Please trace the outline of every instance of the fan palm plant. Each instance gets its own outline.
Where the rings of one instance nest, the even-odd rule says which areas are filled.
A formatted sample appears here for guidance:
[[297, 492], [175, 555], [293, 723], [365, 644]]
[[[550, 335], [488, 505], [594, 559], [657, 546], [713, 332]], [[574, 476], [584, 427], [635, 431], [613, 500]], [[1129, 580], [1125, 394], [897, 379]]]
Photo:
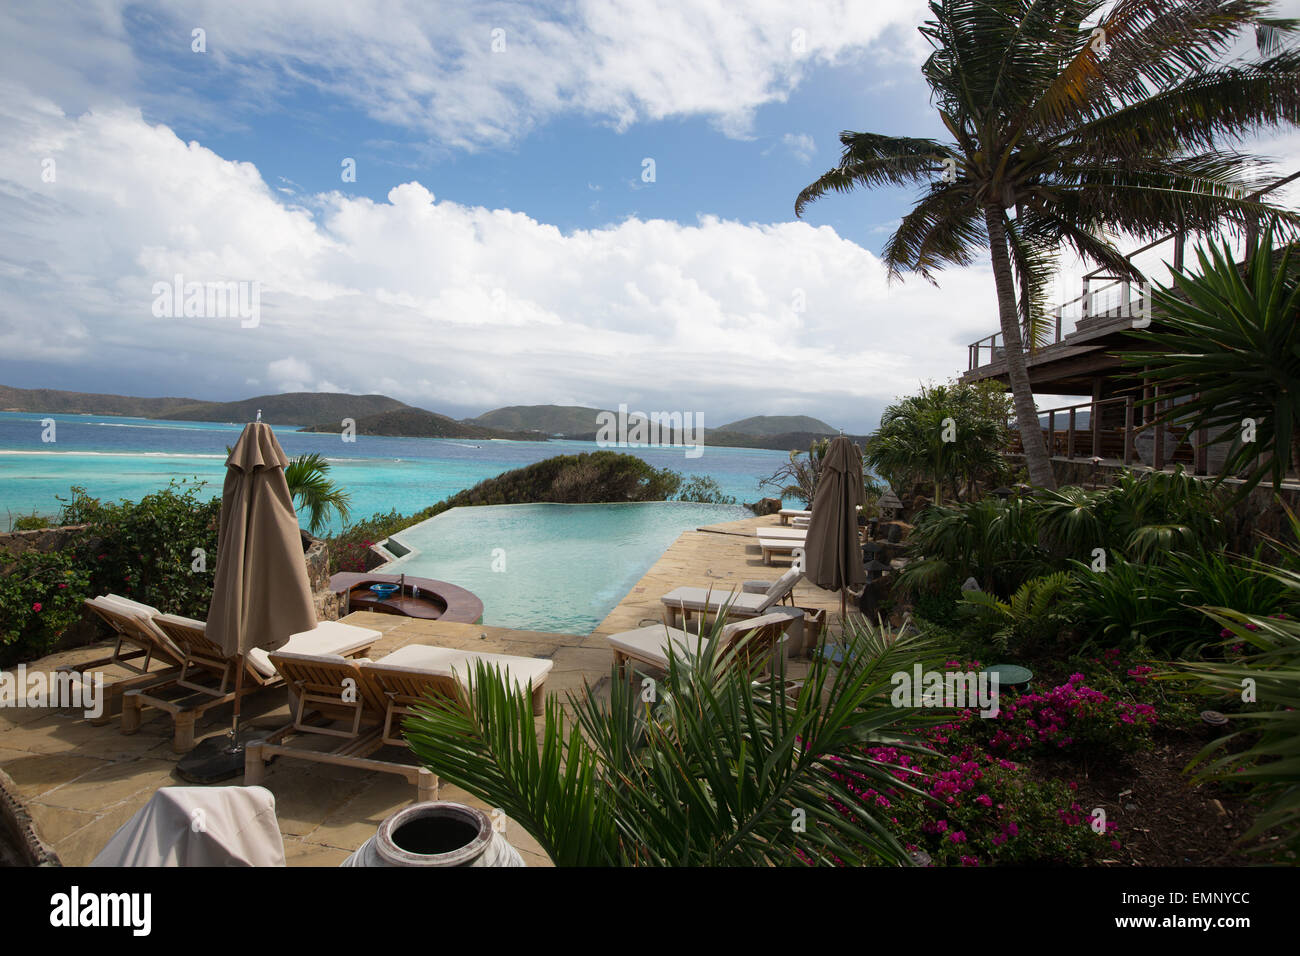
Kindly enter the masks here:
[[323, 528], [331, 511], [336, 512], [341, 520], [346, 521], [350, 514], [350, 494], [344, 491], [329, 478], [330, 463], [319, 453], [310, 453], [291, 460], [285, 469], [285, 475], [291, 495], [297, 507], [308, 509], [310, 532], [315, 534]]
[[[883, 258], [892, 278], [913, 270], [929, 280], [944, 264], [970, 265], [976, 248], [988, 247], [995, 282], [1006, 364], [1030, 478], [1038, 487], [1056, 487], [1026, 368], [1025, 340], [1032, 348], [1046, 324], [1048, 283], [1062, 246], [1134, 280], [1142, 278], [1111, 239], [1119, 233], [1143, 241], [1182, 231], [1212, 232], [1224, 221], [1260, 223], [1272, 212], [1294, 224], [1300, 217], [1249, 197], [1261, 186], [1256, 159], [1228, 147], [1246, 133], [1300, 121], [1300, 52], [1282, 45], [1297, 24], [1269, 18], [1271, 3], [1258, 0], [931, 0], [932, 19], [919, 29], [934, 49], [922, 70], [950, 141], [845, 131], [840, 163], [800, 192], [795, 215], [827, 192], [847, 192], [858, 187], [921, 186], [924, 191], [886, 244]], [[1224, 63], [1224, 57], [1242, 31], [1255, 29], [1258, 55]]]
[[876, 741], [918, 750], [909, 733], [930, 720], [890, 704], [891, 676], [938, 652], [921, 637], [889, 634], [855, 619], [848, 624], [841, 666], [818, 655], [798, 691], [789, 691], [780, 662], [770, 681], [756, 681], [768, 664], [744, 654], [744, 643], [719, 651], [718, 625], [690, 663], [671, 653], [667, 673], [660, 681], [611, 678], [608, 705], [589, 692], [569, 696], [565, 707], [551, 696], [539, 728], [526, 691], [506, 684], [493, 669], [480, 664], [461, 699], [429, 700], [405, 726], [411, 750], [435, 773], [505, 812], [535, 838], [556, 865], [782, 865], [829, 862], [906, 864], [909, 857], [884, 825], [854, 799], [845, 778], [856, 772], [881, 785], [897, 785], [888, 768], [864, 753]]
[[1125, 362], [1145, 368], [1143, 374], [1162, 386], [1160, 395], [1146, 401], [1170, 401], [1168, 408], [1156, 418], [1158, 428], [1172, 421], [1192, 429], [1212, 429], [1211, 440], [1229, 446], [1220, 478], [1248, 470], [1249, 474], [1239, 493], [1243, 495], [1267, 477], [1278, 487], [1289, 465], [1300, 470], [1300, 266], [1290, 245], [1275, 255], [1274, 230], [1270, 225], [1248, 250], [1244, 273], [1226, 242], [1198, 249], [1199, 275], [1175, 270], [1173, 287], [1159, 287], [1152, 295], [1160, 314], [1160, 326], [1129, 335], [1141, 338], [1149, 348], [1123, 356]]

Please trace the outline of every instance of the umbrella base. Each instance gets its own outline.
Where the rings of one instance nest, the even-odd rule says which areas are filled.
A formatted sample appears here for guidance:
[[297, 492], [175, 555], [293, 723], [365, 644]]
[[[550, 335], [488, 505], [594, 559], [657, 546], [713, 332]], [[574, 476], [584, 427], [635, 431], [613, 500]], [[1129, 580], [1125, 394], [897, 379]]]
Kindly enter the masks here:
[[208, 785], [228, 780], [243, 774], [245, 763], [245, 745], [250, 742], [264, 740], [267, 735], [258, 733], [241, 734], [238, 743], [233, 744], [229, 734], [215, 735], [204, 740], [177, 763], [176, 774], [187, 782], [200, 785]]

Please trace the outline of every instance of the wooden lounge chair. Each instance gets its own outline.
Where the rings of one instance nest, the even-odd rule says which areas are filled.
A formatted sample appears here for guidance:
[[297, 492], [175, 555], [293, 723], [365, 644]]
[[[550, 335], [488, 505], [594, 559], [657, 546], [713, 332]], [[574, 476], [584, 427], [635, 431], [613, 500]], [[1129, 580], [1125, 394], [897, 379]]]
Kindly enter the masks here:
[[[401, 721], [431, 696], [461, 696], [477, 660], [485, 660], [518, 684], [531, 689], [534, 712], [540, 713], [544, 706], [544, 680], [554, 664], [549, 660], [465, 651], [424, 645], [409, 645], [375, 662], [273, 651], [270, 660], [289, 688], [293, 722], [275, 731], [265, 742], [250, 743], [246, 750], [245, 785], [260, 783], [266, 761], [276, 756], [291, 756], [308, 760], [402, 775], [416, 785], [419, 801], [434, 800], [438, 780], [428, 769], [410, 764], [370, 759], [370, 755], [384, 746], [407, 747], [400, 729]], [[290, 737], [305, 734], [328, 735], [344, 739], [333, 751], [289, 746]], [[344, 726], [324, 726], [321, 719]]]
[[[625, 676], [628, 661], [635, 661], [664, 670], [668, 668], [669, 647], [679, 659], [693, 660], [705, 651], [710, 642], [710, 637], [663, 625], [654, 625], [612, 635], [607, 638], [612, 649], [620, 678]], [[722, 628], [716, 639], [721, 643], [719, 655], [745, 634], [751, 635], [742, 648], [739, 657], [749, 660], [757, 656], [771, 657], [775, 666], [775, 653], [781, 650], [787, 633], [797, 625], [802, 626], [803, 610], [783, 607], [759, 616], [729, 623]]]
[[764, 565], [771, 565], [773, 557], [777, 555], [789, 555], [793, 558], [796, 552], [805, 548], [805, 538], [774, 538], [761, 534], [757, 538]]
[[[317, 656], [278, 651], [268, 657], [288, 688], [292, 721], [262, 741], [251, 742], [246, 746], [244, 784], [249, 786], [263, 783], [266, 763], [278, 755], [402, 776], [417, 787], [417, 802], [436, 800], [438, 779], [429, 769], [413, 764], [375, 759], [370, 756], [389, 743], [405, 748], [405, 741], [388, 739], [390, 701], [361, 669], [361, 662], [336, 655]], [[340, 738], [332, 749], [319, 749], [310, 745], [322, 736]], [[290, 744], [297, 738], [305, 738], [300, 746]]]
[[801, 509], [793, 509], [781, 508], [778, 513], [781, 525], [789, 525], [792, 519], [796, 519], [801, 518], [805, 519], [810, 517], [812, 513], [811, 510]]
[[664, 608], [664, 623], [676, 628], [680, 613], [683, 628], [688, 629], [693, 614], [698, 613], [704, 616], [723, 613], [729, 618], [752, 618], [765, 614], [790, 594], [803, 575], [796, 567], [787, 571], [763, 594], [750, 593], [716, 592], [711, 589], [696, 587], [679, 587], [662, 596], [661, 601]]
[[[129, 734], [139, 731], [144, 708], [152, 707], [170, 714], [174, 723], [173, 750], [181, 754], [194, 748], [195, 723], [206, 711], [234, 700], [236, 670], [241, 657], [224, 655], [220, 647], [208, 638], [204, 621], [161, 613], [153, 619], [154, 623], [182, 652], [181, 675], [167, 683], [127, 692], [123, 698], [122, 731]], [[378, 631], [332, 622], [321, 622], [313, 630], [292, 635], [281, 650], [300, 653], [335, 654], [346, 657], [362, 656], [382, 635]], [[281, 680], [266, 651], [255, 649], [242, 657], [245, 672], [241, 697], [280, 684]]]
[[780, 539], [797, 540], [801, 541], [805, 539], [807, 534], [807, 530], [803, 528], [785, 527], [767, 526], [758, 528], [755, 533], [758, 536], [764, 536], [776, 539]]
[[133, 675], [107, 685], [108, 692], [101, 715], [91, 720], [92, 724], [103, 724], [111, 720], [117, 705], [129, 690], [157, 685], [172, 680], [180, 673], [183, 654], [151, 620], [159, 613], [157, 609], [118, 595], [110, 594], [86, 599], [83, 603], [113, 630], [116, 641], [110, 655], [79, 664], [60, 667], [55, 672], [73, 674], [79, 680], [89, 673], [111, 666], [120, 667]]
[[482, 660], [495, 667], [518, 687], [530, 688], [534, 713], [542, 714], [545, 701], [544, 682], [553, 666], [553, 661], [535, 658], [465, 651], [411, 643], [378, 661], [363, 663], [362, 670], [389, 701], [385, 723], [385, 738], [392, 739], [394, 719], [408, 715], [412, 705], [421, 702], [429, 693], [455, 697], [474, 674], [476, 662]]

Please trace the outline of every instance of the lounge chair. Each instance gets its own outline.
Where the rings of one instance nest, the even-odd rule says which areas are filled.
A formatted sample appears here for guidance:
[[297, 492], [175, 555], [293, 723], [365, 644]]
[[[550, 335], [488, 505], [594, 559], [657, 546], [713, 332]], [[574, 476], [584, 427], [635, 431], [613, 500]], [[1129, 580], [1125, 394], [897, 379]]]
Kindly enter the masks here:
[[[606, 638], [612, 649], [620, 678], [625, 676], [628, 661], [635, 661], [664, 670], [668, 668], [670, 647], [678, 659], [693, 660], [705, 651], [711, 639], [708, 635], [696, 634], [664, 625], [654, 625], [612, 635]], [[770, 656], [775, 664], [775, 654], [785, 642], [785, 634], [797, 625], [801, 632], [803, 610], [783, 607], [772, 610], [762, 615], [729, 623], [722, 628], [716, 639], [720, 642], [719, 655], [745, 634], [752, 635], [740, 651], [747, 661], [757, 656]]]
[[108, 694], [101, 716], [92, 720], [92, 724], [103, 724], [111, 720], [116, 704], [128, 690], [157, 685], [173, 679], [180, 673], [183, 654], [151, 620], [159, 611], [152, 607], [115, 594], [85, 599], [84, 604], [113, 630], [116, 641], [111, 655], [78, 664], [59, 667], [55, 672], [73, 674], [80, 681], [85, 674], [110, 666], [118, 666], [134, 675], [107, 685]]
[[812, 513], [811, 510], [781, 508], [778, 513], [781, 525], [789, 525], [792, 519], [797, 519], [801, 518], [806, 519], [810, 517]]
[[803, 528], [785, 527], [767, 526], [756, 529], [755, 534], [758, 536], [764, 536], [776, 539], [803, 540], [806, 538], [807, 530]]
[[544, 682], [553, 666], [552, 660], [467, 651], [411, 643], [378, 661], [362, 664], [362, 670], [389, 701], [384, 737], [390, 738], [393, 719], [410, 713], [410, 705], [419, 702], [430, 693], [454, 696], [475, 672], [475, 662], [482, 660], [495, 667], [519, 688], [530, 688], [534, 713], [542, 714], [545, 701]]
[[[206, 711], [235, 699], [236, 670], [240, 657], [223, 655], [220, 647], [207, 637], [205, 622], [176, 615], [158, 614], [152, 621], [182, 651], [182, 666], [180, 676], [167, 683], [127, 692], [123, 698], [122, 727], [124, 733], [134, 733], [140, 729], [144, 708], [152, 707], [170, 714], [174, 722], [173, 750], [181, 754], [194, 748], [195, 723]], [[313, 630], [292, 635], [280, 650], [296, 653], [350, 657], [362, 656], [382, 635], [377, 631], [328, 621], [319, 623]], [[279, 684], [281, 679], [265, 650], [255, 649], [243, 656], [244, 678], [241, 697]]]
[[[408, 645], [377, 661], [348, 660], [338, 656], [315, 656], [276, 651], [269, 658], [289, 688], [293, 721], [273, 733], [266, 741], [249, 744], [246, 753], [245, 784], [260, 783], [266, 761], [279, 755], [402, 775], [417, 786], [418, 801], [433, 800], [438, 779], [425, 768], [402, 763], [369, 759], [369, 755], [386, 745], [406, 748], [406, 740], [400, 736], [400, 721], [431, 696], [460, 696], [477, 660], [487, 661], [521, 686], [531, 689], [533, 711], [540, 713], [544, 705], [544, 679], [554, 665], [550, 660], [466, 651], [423, 645]], [[303, 734], [334, 736], [344, 739], [333, 751], [289, 746], [288, 739]], [[344, 727], [322, 725], [321, 718]]]
[[761, 616], [777, 605], [791, 592], [802, 576], [802, 571], [796, 568], [786, 571], [764, 594], [724, 592], [698, 587], [679, 587], [662, 596], [661, 601], [664, 608], [664, 623], [670, 627], [677, 627], [679, 612], [683, 628], [688, 629], [693, 614], [698, 613], [706, 617], [710, 614], [725, 613], [726, 617], [740, 619]]
[[[436, 799], [438, 779], [429, 769], [417, 765], [374, 759], [370, 756], [390, 742], [386, 735], [389, 700], [360, 668], [363, 661], [335, 655], [309, 655], [279, 651], [270, 653], [269, 658], [289, 690], [291, 722], [273, 732], [267, 739], [246, 744], [244, 783], [249, 786], [263, 783], [266, 763], [280, 755], [316, 762], [400, 775], [416, 786], [419, 803]], [[322, 736], [340, 738], [332, 749], [321, 749], [311, 745]], [[294, 747], [290, 742], [302, 736], [313, 740]], [[405, 741], [391, 741], [404, 748]]]
[[806, 543], [804, 538], [775, 538], [769, 537], [762, 533], [758, 537], [758, 542], [764, 565], [771, 565], [773, 555], [784, 554], [793, 555], [804, 548]]

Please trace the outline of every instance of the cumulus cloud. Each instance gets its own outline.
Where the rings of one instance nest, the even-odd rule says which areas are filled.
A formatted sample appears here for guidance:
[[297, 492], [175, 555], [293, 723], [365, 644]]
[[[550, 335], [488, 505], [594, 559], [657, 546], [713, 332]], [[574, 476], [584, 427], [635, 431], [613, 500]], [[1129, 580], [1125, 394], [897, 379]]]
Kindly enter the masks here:
[[[442, 148], [471, 149], [508, 144], [554, 115], [573, 112], [589, 115], [621, 129], [640, 121], [704, 115], [731, 136], [747, 136], [756, 108], [785, 99], [813, 66], [839, 63], [861, 54], [888, 30], [916, 20], [916, 0], [875, 0], [871, 3], [813, 0], [792, 6], [787, 0], [694, 0], [687, 4], [640, 0], [583, 0], [549, 7], [512, 0], [468, 0], [431, 4], [423, 0], [355, 0], [338, 4], [287, 2], [231, 4], [224, 0], [136, 5], [123, 0], [104, 0], [72, 15], [58, 3], [6, 7], [0, 14], [0, 55], [23, 76], [41, 75], [43, 91], [73, 110], [95, 105], [110, 90], [129, 102], [165, 103], [191, 82], [192, 56], [199, 56], [241, 102], [255, 108], [294, 90], [311, 89], [363, 110], [376, 120], [421, 132]], [[206, 53], [190, 53], [193, 28], [206, 31]], [[176, 98], [175, 110], [194, 109], [191, 99]]]
[[[236, 398], [256, 379], [271, 389], [319, 388], [322, 382], [356, 393], [383, 392], [436, 410], [465, 414], [500, 405], [549, 402], [706, 411], [712, 423], [752, 413], [811, 412], [853, 429], [871, 425], [883, 402], [927, 379], [955, 373], [968, 342], [993, 329], [993, 287], [984, 269], [953, 270], [938, 291], [920, 282], [889, 287], [877, 257], [831, 229], [801, 222], [743, 223], [705, 216], [692, 223], [636, 219], [569, 233], [522, 213], [440, 200], [418, 180], [398, 185], [381, 202], [335, 192], [288, 199], [266, 183], [252, 164], [230, 161], [125, 108], [68, 117], [51, 104], [12, 87], [0, 92], [0, 120], [13, 133], [0, 143], [0, 255], [5, 275], [0, 287], [0, 352], [10, 358], [108, 370], [150, 367], [150, 382], [123, 373], [122, 390], [179, 393], [202, 383], [210, 394]], [[186, 283], [257, 282], [261, 319], [255, 328], [216, 314], [160, 318], [151, 313], [152, 286], [180, 275]], [[40, 178], [45, 158], [55, 161], [55, 181]]]

